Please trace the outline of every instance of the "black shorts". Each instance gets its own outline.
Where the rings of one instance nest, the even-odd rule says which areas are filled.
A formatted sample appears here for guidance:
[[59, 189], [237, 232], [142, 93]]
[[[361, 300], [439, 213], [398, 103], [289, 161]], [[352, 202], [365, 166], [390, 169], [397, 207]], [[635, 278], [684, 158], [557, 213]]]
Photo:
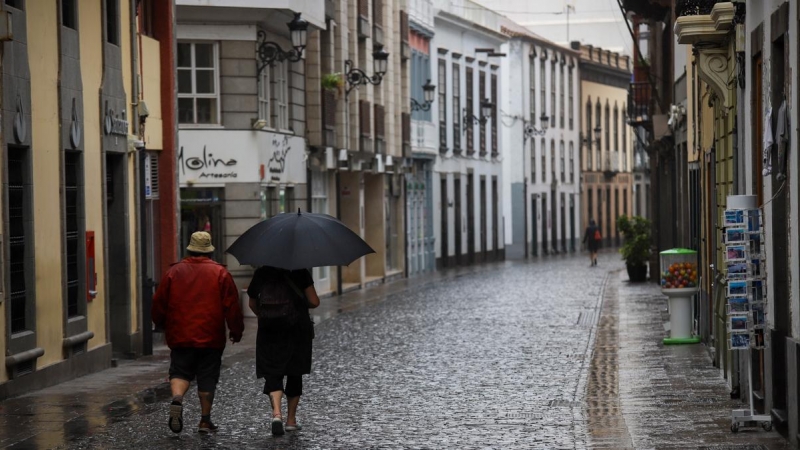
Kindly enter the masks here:
[[223, 349], [203, 348], [176, 348], [171, 350], [171, 362], [169, 372], [169, 379], [177, 378], [191, 382], [196, 376], [198, 391], [203, 392], [214, 392], [219, 379], [221, 367], [221, 361]]

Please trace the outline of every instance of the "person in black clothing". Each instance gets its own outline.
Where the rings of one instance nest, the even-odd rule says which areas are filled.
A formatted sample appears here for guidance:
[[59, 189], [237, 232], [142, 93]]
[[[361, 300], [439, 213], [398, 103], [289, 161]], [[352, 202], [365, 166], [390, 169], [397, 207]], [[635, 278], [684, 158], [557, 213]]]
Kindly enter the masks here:
[[591, 266], [597, 266], [597, 253], [599, 249], [601, 238], [599, 228], [594, 220], [590, 220], [590, 224], [586, 229], [584, 237], [582, 242], [586, 243], [590, 254], [590, 258]]
[[[313, 325], [309, 315], [309, 308], [317, 308], [320, 303], [311, 274], [308, 270], [299, 270], [291, 271], [265, 266], [256, 271], [247, 290], [249, 298], [249, 308], [259, 317], [256, 347], [256, 378], [265, 378], [264, 393], [270, 396], [273, 413], [271, 425], [273, 435], [282, 435], [286, 431], [294, 431], [302, 429], [297, 421], [296, 414], [302, 390], [302, 376], [311, 372]], [[290, 323], [278, 319], [264, 318], [259, 312], [259, 299], [265, 295], [276, 297], [284, 296], [292, 301], [296, 308], [297, 316], [296, 323]], [[285, 427], [282, 419], [281, 402], [284, 392], [287, 398], [287, 414]], [[286, 383], [284, 388], [284, 376]]]

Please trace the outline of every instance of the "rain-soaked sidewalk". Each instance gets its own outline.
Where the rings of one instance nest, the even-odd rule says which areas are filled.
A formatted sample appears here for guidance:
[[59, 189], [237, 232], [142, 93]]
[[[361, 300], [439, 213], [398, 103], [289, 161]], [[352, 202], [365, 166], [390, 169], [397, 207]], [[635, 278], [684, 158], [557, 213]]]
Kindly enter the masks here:
[[600, 318], [587, 388], [586, 411], [592, 448], [615, 449], [716, 449], [745, 450], [788, 449], [793, 447], [774, 431], [766, 432], [759, 428], [741, 429], [737, 435], [730, 431], [730, 410], [744, 407], [740, 401], [730, 399], [729, 390], [719, 371], [711, 365], [708, 353], [702, 345], [664, 346], [661, 341], [667, 334], [664, 325], [669, 319], [666, 299], [655, 284], [633, 284], [628, 282], [626, 273], [620, 272], [610, 278], [605, 291], [603, 312]]
[[585, 257], [550, 257], [527, 262], [509, 262], [440, 272], [327, 299], [314, 313], [317, 326], [313, 373], [306, 378], [299, 417], [305, 429], [275, 439], [267, 433], [268, 401], [260, 392], [262, 383], [254, 379], [253, 354], [256, 323], [248, 318], [243, 342], [227, 348], [213, 417], [221, 432], [207, 438], [194, 432], [198, 411], [193, 393], [186, 404], [186, 430], [179, 437], [166, 430], [169, 391], [165, 382], [169, 356], [163, 348], [152, 357], [121, 363], [119, 367], [0, 403], [0, 447], [28, 449], [53, 448], [224, 448], [337, 449], [374, 448], [709, 449], [754, 450], [791, 448], [778, 434], [760, 429], [731, 434], [728, 412], [738, 404], [729, 400], [728, 389], [701, 346], [663, 347], [666, 300], [653, 284], [628, 284], [617, 253], [601, 253], [600, 268], [589, 268]]

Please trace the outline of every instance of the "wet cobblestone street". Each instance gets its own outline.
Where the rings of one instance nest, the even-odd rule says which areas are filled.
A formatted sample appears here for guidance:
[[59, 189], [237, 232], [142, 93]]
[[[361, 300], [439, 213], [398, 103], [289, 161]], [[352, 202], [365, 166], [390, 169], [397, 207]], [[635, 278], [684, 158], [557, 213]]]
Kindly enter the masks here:
[[298, 415], [304, 430], [273, 438], [266, 425], [271, 412], [260, 381], [255, 379], [252, 348], [241, 348], [225, 359], [213, 415], [221, 432], [207, 438], [196, 433], [199, 411], [194, 389], [187, 395], [184, 432], [178, 437], [165, 427], [169, 400], [164, 389], [153, 391], [152, 397], [117, 405], [119, 414], [77, 414], [45, 439], [28, 439], [11, 448], [47, 448], [60, 440], [60, 448], [264, 448], [287, 449], [438, 448], [554, 449], [689, 448], [772, 449], [791, 448], [775, 432], [751, 431], [732, 435], [725, 420], [735, 403], [728, 399], [725, 383], [703, 355], [703, 346], [662, 347], [665, 302], [654, 285], [630, 285], [616, 253], [602, 254], [599, 268], [590, 268], [584, 257], [556, 257], [525, 263], [505, 263], [425, 283], [408, 283], [409, 288], [359, 305], [318, 311], [313, 373], [304, 378], [304, 394]]

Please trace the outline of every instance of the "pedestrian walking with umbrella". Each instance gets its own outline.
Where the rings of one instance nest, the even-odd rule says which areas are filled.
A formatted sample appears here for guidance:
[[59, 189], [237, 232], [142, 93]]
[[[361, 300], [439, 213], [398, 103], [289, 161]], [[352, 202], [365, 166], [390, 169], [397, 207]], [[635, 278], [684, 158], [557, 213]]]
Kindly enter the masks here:
[[[309, 309], [318, 307], [320, 303], [309, 268], [315, 267], [348, 265], [357, 259], [374, 251], [356, 234], [335, 218], [322, 214], [300, 213], [286, 213], [261, 222], [250, 228], [226, 250], [242, 264], [261, 266], [255, 272], [247, 290], [250, 308], [259, 319], [256, 346], [256, 377], [265, 380], [263, 392], [269, 396], [272, 408], [271, 431], [273, 435], [283, 435], [285, 431], [296, 431], [302, 429], [297, 420], [297, 410], [302, 391], [302, 376], [311, 373], [312, 349], [314, 331]], [[281, 403], [284, 394], [287, 399], [287, 416], [284, 424]]]

